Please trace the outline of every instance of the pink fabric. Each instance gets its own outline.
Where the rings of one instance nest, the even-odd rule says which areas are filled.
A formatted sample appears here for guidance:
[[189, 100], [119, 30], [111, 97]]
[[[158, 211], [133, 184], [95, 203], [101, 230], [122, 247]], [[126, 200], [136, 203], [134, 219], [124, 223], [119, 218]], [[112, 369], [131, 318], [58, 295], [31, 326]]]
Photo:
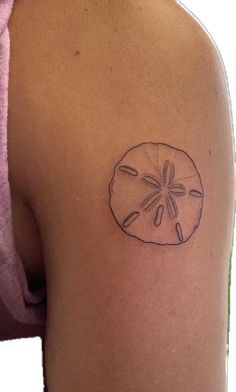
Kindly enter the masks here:
[[46, 303], [46, 287], [44, 286], [32, 293], [29, 289], [27, 279], [22, 261], [17, 253], [14, 243], [12, 224], [10, 188], [8, 178], [7, 143], [8, 92], [9, 71], [10, 43], [9, 30], [7, 25], [13, 6], [13, 0], [0, 0], [0, 340], [4, 340], [25, 337], [39, 336], [44, 337], [45, 329]]

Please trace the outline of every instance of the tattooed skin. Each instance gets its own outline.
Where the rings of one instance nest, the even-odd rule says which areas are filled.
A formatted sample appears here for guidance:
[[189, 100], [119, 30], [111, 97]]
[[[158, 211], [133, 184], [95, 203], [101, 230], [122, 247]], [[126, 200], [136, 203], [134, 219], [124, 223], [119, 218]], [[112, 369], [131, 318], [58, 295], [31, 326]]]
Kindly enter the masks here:
[[193, 161], [187, 153], [166, 144], [146, 142], [129, 149], [115, 167], [112, 179], [109, 186], [110, 198], [110, 207], [116, 221], [122, 230], [127, 234], [145, 242], [149, 242], [164, 245], [177, 245], [186, 242], [199, 227], [202, 213], [204, 193], [200, 175]]

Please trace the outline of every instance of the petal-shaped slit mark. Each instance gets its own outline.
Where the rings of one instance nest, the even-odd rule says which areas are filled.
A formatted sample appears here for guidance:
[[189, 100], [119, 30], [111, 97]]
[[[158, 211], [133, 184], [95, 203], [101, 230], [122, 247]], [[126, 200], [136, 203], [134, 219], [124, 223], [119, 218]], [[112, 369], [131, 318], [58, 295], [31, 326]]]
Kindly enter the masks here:
[[169, 199], [171, 207], [172, 210], [174, 214], [174, 218], [177, 218], [178, 217], [178, 213], [179, 213], [177, 205], [173, 196], [174, 195], [169, 194]]
[[202, 193], [200, 191], [193, 189], [191, 190], [189, 191], [191, 192], [189, 192], [191, 196], [197, 197], [200, 198], [202, 197]]
[[167, 187], [171, 190], [174, 189], [172, 190], [178, 189], [182, 190], [186, 190], [186, 189], [183, 184], [179, 183], [174, 183], [170, 185]]
[[162, 205], [160, 205], [157, 210], [156, 216], [154, 222], [155, 226], [159, 226], [162, 222], [162, 219], [164, 210], [164, 206]]
[[140, 206], [141, 208], [145, 207], [146, 203], [148, 203], [150, 199], [155, 198], [155, 196], [160, 195], [160, 191], [158, 190], [154, 192], [153, 192], [146, 197], [142, 202]]
[[168, 195], [166, 195], [165, 200], [166, 198], [167, 211], [168, 209], [169, 217], [172, 219], [176, 218], [175, 217], [175, 212], [172, 204]]
[[183, 196], [187, 193], [184, 191], [171, 191], [169, 192], [175, 196]]
[[140, 213], [136, 211], [131, 213], [124, 219], [123, 223], [123, 227], [127, 228], [125, 227], [127, 227], [139, 217]]
[[150, 185], [161, 188], [161, 184], [155, 176], [151, 175], [145, 175], [142, 177], [142, 181], [149, 185]]
[[163, 185], [166, 185], [167, 181], [167, 173], [169, 166], [169, 162], [170, 164], [169, 160], [166, 160], [164, 165], [163, 172], [163, 177], [162, 175], [163, 181]]
[[175, 167], [173, 162], [170, 162], [169, 169], [167, 173], [168, 174], [167, 179], [167, 184], [169, 185], [173, 183], [175, 172]]
[[138, 176], [138, 174], [137, 170], [129, 166], [125, 165], [121, 165], [119, 168], [119, 170], [127, 174], [134, 176]]
[[185, 195], [186, 191], [186, 189], [183, 184], [173, 184], [168, 187], [171, 194], [172, 194], [176, 196], [181, 196]]
[[180, 224], [181, 223], [176, 223], [176, 231], [180, 242], [181, 241], [182, 243], [183, 239], [182, 228]]
[[156, 205], [161, 198], [161, 195], [159, 195], [155, 197], [150, 199], [146, 204], [145, 203], [144, 209], [149, 211], [150, 210]]
[[166, 160], [164, 165], [163, 174], [163, 185], [167, 185], [172, 184], [174, 177], [175, 172], [175, 168], [174, 163], [169, 161], [170, 160]]

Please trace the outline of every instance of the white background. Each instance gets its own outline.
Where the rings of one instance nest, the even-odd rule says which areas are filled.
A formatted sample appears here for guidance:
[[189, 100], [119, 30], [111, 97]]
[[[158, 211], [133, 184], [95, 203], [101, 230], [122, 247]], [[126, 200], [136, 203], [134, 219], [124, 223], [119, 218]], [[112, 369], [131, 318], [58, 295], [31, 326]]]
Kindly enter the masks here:
[[[42, 356], [41, 349], [41, 342], [40, 338], [29, 338], [3, 342], [0, 343], [0, 390], [4, 392], [43, 392], [43, 387]], [[213, 38], [217, 45], [222, 55], [228, 76], [233, 112], [236, 117], [236, 67], [235, 44], [236, 31], [235, 14], [235, 0], [183, 0], [183, 4], [199, 18]], [[234, 250], [233, 256], [231, 296], [231, 315], [230, 352], [228, 364], [229, 371], [228, 382], [228, 392], [236, 392], [236, 348], [235, 344], [236, 340], [236, 269], [234, 263], [236, 256], [236, 250]]]

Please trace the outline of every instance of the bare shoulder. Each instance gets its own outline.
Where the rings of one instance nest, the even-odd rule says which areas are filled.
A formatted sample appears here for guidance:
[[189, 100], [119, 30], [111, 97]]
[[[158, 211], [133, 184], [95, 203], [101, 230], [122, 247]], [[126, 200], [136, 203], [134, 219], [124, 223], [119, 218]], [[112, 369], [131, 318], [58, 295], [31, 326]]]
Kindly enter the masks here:
[[20, 192], [31, 193], [40, 176], [49, 176], [50, 167], [58, 167], [50, 160], [59, 159], [59, 171], [64, 167], [61, 154], [67, 154], [66, 146], [70, 143], [82, 150], [102, 135], [106, 140], [115, 136], [115, 143], [126, 138], [127, 130], [138, 135], [148, 129], [160, 132], [172, 132], [182, 126], [181, 121], [190, 113], [197, 102], [203, 105], [206, 98], [217, 98], [217, 90], [222, 84], [225, 102], [227, 106], [227, 91], [222, 64], [215, 46], [198, 22], [173, 0], [153, 2], [143, 1], [138, 5], [133, 0], [122, 6], [119, 1], [105, 3], [86, 0], [79, 2], [71, 1], [69, 5], [64, 2], [53, 1], [47, 2], [24, 0], [15, 4], [9, 26], [11, 41], [10, 81], [9, 86], [9, 156], [12, 179]]

